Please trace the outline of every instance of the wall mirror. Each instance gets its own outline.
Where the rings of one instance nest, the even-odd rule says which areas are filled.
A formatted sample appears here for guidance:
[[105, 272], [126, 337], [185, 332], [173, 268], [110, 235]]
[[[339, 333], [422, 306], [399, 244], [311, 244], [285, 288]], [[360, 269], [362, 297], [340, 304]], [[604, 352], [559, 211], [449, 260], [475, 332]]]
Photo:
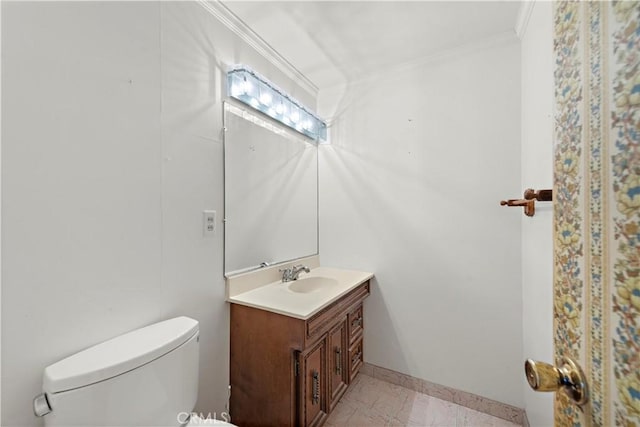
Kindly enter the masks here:
[[229, 275], [258, 268], [265, 263], [269, 265], [318, 253], [318, 158], [317, 145], [312, 141], [232, 103], [225, 101], [224, 114], [225, 221], [225, 274]]

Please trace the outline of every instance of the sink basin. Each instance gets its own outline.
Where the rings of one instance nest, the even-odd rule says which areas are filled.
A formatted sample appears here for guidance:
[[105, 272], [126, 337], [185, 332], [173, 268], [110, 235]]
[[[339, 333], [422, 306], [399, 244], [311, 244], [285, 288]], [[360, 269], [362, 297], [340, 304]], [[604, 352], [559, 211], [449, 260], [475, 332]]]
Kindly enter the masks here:
[[338, 281], [336, 279], [324, 277], [315, 276], [313, 277], [304, 277], [292, 282], [288, 287], [289, 291], [300, 293], [308, 293], [315, 292], [330, 288], [338, 285]]

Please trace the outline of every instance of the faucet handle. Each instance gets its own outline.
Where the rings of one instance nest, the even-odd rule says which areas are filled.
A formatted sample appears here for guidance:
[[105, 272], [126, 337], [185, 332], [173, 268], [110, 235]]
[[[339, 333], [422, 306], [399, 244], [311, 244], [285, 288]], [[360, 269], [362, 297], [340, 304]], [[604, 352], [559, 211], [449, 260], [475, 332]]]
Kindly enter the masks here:
[[293, 274], [293, 268], [283, 268], [285, 269], [281, 269], [277, 270], [281, 273], [282, 273], [282, 281], [285, 282], [290, 281]]

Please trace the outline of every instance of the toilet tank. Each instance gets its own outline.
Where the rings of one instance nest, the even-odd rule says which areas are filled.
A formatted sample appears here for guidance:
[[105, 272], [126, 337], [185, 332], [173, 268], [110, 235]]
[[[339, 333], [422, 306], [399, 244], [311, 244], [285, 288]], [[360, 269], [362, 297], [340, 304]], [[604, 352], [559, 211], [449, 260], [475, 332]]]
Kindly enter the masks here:
[[177, 317], [130, 332], [82, 351], [47, 367], [44, 372], [43, 387], [51, 412], [44, 416], [45, 426], [159, 426], [179, 426], [195, 406], [198, 389], [199, 347], [199, 326], [197, 321], [187, 317]]

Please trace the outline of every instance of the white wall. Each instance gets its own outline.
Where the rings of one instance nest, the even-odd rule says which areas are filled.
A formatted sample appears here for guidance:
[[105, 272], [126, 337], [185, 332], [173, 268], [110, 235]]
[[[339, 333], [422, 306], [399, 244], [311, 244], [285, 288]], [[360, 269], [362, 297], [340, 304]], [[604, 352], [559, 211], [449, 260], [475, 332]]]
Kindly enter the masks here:
[[202, 237], [202, 209], [215, 209], [222, 220], [222, 91], [226, 64], [246, 63], [311, 105], [314, 98], [298, 89], [288, 77], [223, 26], [197, 3], [143, 2], [41, 2], [2, 2], [2, 338], [2, 426], [34, 426], [42, 423], [32, 415], [31, 400], [40, 390], [43, 367], [80, 350], [121, 333], [176, 315], [190, 315], [201, 322], [201, 369], [198, 411], [223, 411], [227, 396], [228, 372], [228, 310], [224, 301], [222, 225], [214, 239]]
[[[531, 13], [521, 41], [522, 99], [522, 188], [552, 188], [553, 182], [552, 160], [553, 156], [553, 65], [552, 2], [537, 1], [532, 3]], [[552, 203], [537, 203], [535, 217], [522, 217], [522, 275], [523, 297], [523, 357], [548, 362], [553, 362], [553, 280]], [[531, 426], [553, 426], [553, 393], [535, 393], [524, 380], [524, 404]]]
[[385, 73], [382, 77], [350, 85], [335, 109], [338, 113], [331, 130], [332, 145], [320, 146], [320, 251], [322, 264], [373, 271], [376, 276], [366, 307], [365, 361], [522, 408], [522, 302], [520, 244], [521, 209], [499, 207], [499, 200], [520, 195], [520, 49], [515, 36], [499, 38], [483, 48], [463, 49], [434, 61]]
[[153, 3], [131, 5], [126, 11], [120, 6], [104, 4], [2, 3], [3, 59], [2, 197], [3, 260], [2, 279], [2, 425], [38, 425], [32, 413], [31, 400], [40, 390], [43, 367], [89, 345], [163, 317], [166, 307], [161, 290], [161, 182], [159, 37], [157, 26], [160, 7]]

